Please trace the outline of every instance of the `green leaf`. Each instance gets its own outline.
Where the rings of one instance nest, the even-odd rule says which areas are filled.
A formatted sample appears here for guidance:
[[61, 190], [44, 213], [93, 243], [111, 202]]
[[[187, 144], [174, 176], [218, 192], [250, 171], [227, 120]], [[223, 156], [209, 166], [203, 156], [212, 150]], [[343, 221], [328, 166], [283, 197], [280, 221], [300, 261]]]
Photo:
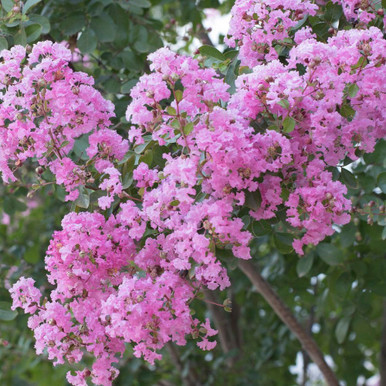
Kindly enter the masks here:
[[174, 116], [177, 114], [175, 108], [171, 107], [173, 106], [168, 106], [166, 110], [169, 115]]
[[289, 102], [287, 102], [289, 101], [285, 99], [281, 99], [278, 103], [279, 105], [288, 110], [290, 106]]
[[341, 168], [341, 177], [343, 182], [348, 186], [354, 189], [357, 189], [358, 187], [358, 183], [354, 175], [348, 170], [344, 168]]
[[253, 192], [247, 191], [245, 193], [245, 205], [246, 207], [255, 211], [259, 209], [262, 201], [261, 194], [259, 190], [257, 190]]
[[178, 103], [179, 102], [183, 99], [183, 92], [180, 90], [176, 90], [175, 93], [175, 99]]
[[7, 13], [11, 11], [14, 5], [14, 1], [12, 0], [1, 0], [1, 3], [3, 8]]
[[285, 133], [289, 133], [293, 131], [295, 127], [296, 123], [296, 122], [293, 117], [288, 116], [284, 119], [283, 124], [283, 130]]
[[82, 30], [86, 23], [86, 20], [84, 14], [80, 13], [75, 13], [77, 14], [73, 14], [66, 18], [60, 23], [59, 27], [63, 32], [64, 34], [68, 35], [72, 35], [77, 33]]
[[40, 0], [27, 0], [23, 7], [22, 12], [24, 14], [26, 14], [30, 8], [31, 8], [40, 2], [42, 1]]
[[258, 237], [261, 236], [265, 235], [271, 232], [272, 230], [271, 225], [265, 220], [259, 220], [261, 221], [257, 221], [253, 222], [252, 227], [252, 231], [254, 235]]
[[96, 49], [97, 45], [97, 40], [95, 34], [95, 33], [92, 29], [88, 29], [82, 33], [77, 42], [77, 45], [80, 50], [84, 53], [90, 53]]
[[143, 8], [150, 8], [151, 6], [151, 4], [149, 0], [129, 0], [128, 4], [136, 7]]
[[96, 17], [92, 19], [90, 27], [94, 30], [98, 40], [102, 42], [110, 42], [114, 41], [115, 35], [116, 35], [117, 27], [114, 22], [110, 16], [106, 14], [101, 15]]
[[359, 88], [356, 83], [353, 83], [348, 86], [347, 91], [348, 95], [352, 98], [356, 96], [359, 90]]
[[144, 154], [141, 156], [140, 161], [146, 163], [150, 167], [153, 161], [153, 154], [152, 150], [148, 149], [149, 150], [146, 150]]
[[199, 48], [199, 52], [204, 56], [211, 57], [219, 60], [222, 61], [226, 60], [226, 58], [224, 54], [223, 54], [218, 50], [215, 47], [207, 45], [205, 45]]
[[280, 253], [286, 254], [290, 253], [294, 250], [293, 249], [292, 245], [293, 239], [289, 234], [283, 233], [278, 233], [274, 234], [274, 242], [275, 246]]
[[19, 31], [16, 33], [14, 37], [15, 45], [19, 45], [26, 46], [27, 42], [27, 38], [25, 30], [22, 26]]
[[138, 83], [138, 79], [132, 79], [122, 85], [121, 89], [121, 93], [125, 94], [129, 94], [132, 88]]
[[15, 319], [18, 314], [17, 311], [12, 311], [11, 308], [11, 304], [7, 302], [1, 301], [0, 302], [0, 320], [5, 321], [10, 321]]
[[29, 21], [33, 24], [38, 24], [42, 26], [42, 34], [47, 34], [49, 33], [51, 28], [49, 19], [47, 17], [40, 15], [34, 14], [29, 16]]
[[377, 183], [379, 187], [382, 191], [384, 193], [386, 193], [386, 172], [382, 172], [384, 173], [379, 174], [377, 178]]
[[185, 126], [183, 130], [185, 135], [189, 135], [193, 130], [194, 129], [194, 125], [193, 122], [190, 122], [186, 125]]
[[348, 104], [346, 103], [342, 105], [340, 109], [340, 113], [343, 117], [348, 119], [349, 120], [353, 118], [355, 114], [355, 110]]
[[18, 200], [13, 196], [9, 195], [8, 195], [4, 197], [3, 206], [3, 211], [9, 215], [13, 215], [17, 211], [21, 212], [27, 210], [27, 206], [22, 202]]
[[132, 29], [130, 33], [130, 41], [133, 45], [135, 50], [140, 53], [145, 53], [149, 51], [148, 39], [148, 32], [147, 28], [142, 25], [135, 25]]
[[40, 254], [40, 245], [37, 243], [35, 243], [32, 247], [28, 247], [26, 251], [23, 256], [24, 260], [28, 262], [28, 263], [35, 264], [39, 261], [41, 257]]
[[8, 49], [8, 43], [7, 39], [1, 36], [0, 37], [0, 51], [6, 49]]
[[342, 7], [338, 4], [333, 4], [332, 2], [328, 2], [326, 6], [326, 9], [324, 14], [323, 17], [326, 22], [331, 24], [337, 22], [343, 14], [343, 12]]
[[25, 30], [27, 37], [27, 43], [31, 43], [38, 39], [42, 32], [42, 26], [39, 24], [34, 24], [27, 26]]
[[342, 344], [344, 341], [347, 335], [351, 319], [351, 316], [347, 316], [341, 319], [340, 319], [336, 326], [335, 333], [336, 338], [339, 344]]
[[329, 265], [337, 265], [341, 264], [344, 260], [344, 257], [342, 251], [340, 250], [335, 246], [331, 244], [327, 243], [320, 243], [316, 248], [316, 250], [320, 258]]
[[299, 277], [301, 277], [306, 276], [312, 267], [314, 259], [314, 254], [312, 253], [309, 254], [303, 257], [299, 258], [297, 263], [296, 270]]
[[75, 201], [75, 205], [78, 207], [85, 209], [87, 209], [88, 208], [90, 203], [90, 199], [88, 194], [80, 193], [78, 197]]

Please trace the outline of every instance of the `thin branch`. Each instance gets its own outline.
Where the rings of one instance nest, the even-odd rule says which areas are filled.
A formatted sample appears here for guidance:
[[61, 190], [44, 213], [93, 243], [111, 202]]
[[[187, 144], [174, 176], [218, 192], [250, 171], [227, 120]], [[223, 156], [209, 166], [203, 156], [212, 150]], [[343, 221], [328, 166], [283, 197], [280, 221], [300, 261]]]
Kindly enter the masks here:
[[184, 367], [182, 362], [180, 358], [180, 355], [177, 348], [173, 343], [170, 342], [166, 344], [168, 351], [172, 361], [181, 375], [183, 382], [185, 386], [200, 386], [201, 384], [198, 379], [196, 374], [191, 369], [186, 373], [183, 371]]
[[314, 340], [297, 320], [289, 309], [262, 276], [251, 261], [240, 260], [239, 267], [250, 280], [257, 290], [264, 298], [267, 301], [274, 311], [298, 339], [302, 346], [309, 356], [319, 368], [329, 386], [339, 386], [339, 383], [334, 373], [326, 362], [322, 353]]
[[[234, 331], [231, 324], [231, 318], [229, 314], [223, 310], [223, 306], [219, 307], [215, 305], [219, 302], [214, 291], [203, 289], [206, 301], [208, 304], [208, 308], [212, 316], [216, 329], [217, 329], [221, 347], [224, 353], [228, 353], [230, 351], [235, 349], [239, 350], [240, 348], [238, 344], [237, 330]], [[239, 359], [238, 356], [233, 356], [228, 358], [227, 363], [231, 368], [236, 362]], [[234, 306], [232, 302], [232, 309]]]

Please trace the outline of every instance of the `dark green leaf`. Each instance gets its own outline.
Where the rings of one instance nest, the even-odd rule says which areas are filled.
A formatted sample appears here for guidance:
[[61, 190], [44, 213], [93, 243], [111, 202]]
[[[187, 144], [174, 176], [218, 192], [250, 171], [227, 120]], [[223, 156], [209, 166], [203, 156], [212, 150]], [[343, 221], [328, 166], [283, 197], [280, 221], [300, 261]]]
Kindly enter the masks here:
[[5, 321], [10, 321], [16, 318], [17, 314], [18, 314], [17, 311], [12, 311], [11, 308], [11, 304], [7, 302], [1, 301], [0, 302], [0, 320]]
[[23, 8], [23, 14], [26, 14], [30, 8], [31, 8], [40, 2], [42, 1], [40, 0], [27, 0], [24, 5]]
[[138, 79], [131, 79], [131, 80], [123, 84], [121, 88], [121, 93], [125, 94], [129, 94], [132, 88], [138, 83]]
[[149, 0], [129, 0], [129, 4], [139, 8], [147, 8], [151, 7], [151, 4]]
[[298, 276], [301, 277], [306, 276], [312, 267], [314, 259], [314, 255], [315, 254], [311, 253], [307, 255], [298, 259], [298, 260], [296, 268]]
[[94, 31], [91, 29], [87, 29], [89, 30], [84, 31], [79, 38], [77, 44], [78, 48], [84, 53], [90, 53], [96, 49], [97, 44], [97, 40]]
[[42, 32], [42, 26], [39, 24], [34, 24], [27, 26], [25, 30], [27, 37], [27, 43], [31, 43], [38, 39]]
[[114, 22], [110, 16], [106, 14], [101, 15], [96, 17], [92, 19], [91, 23], [91, 27], [94, 31], [96, 35], [98, 40], [102, 42], [112, 42], [115, 38], [117, 27]]
[[386, 193], [386, 172], [382, 172], [384, 173], [379, 174], [377, 178], [377, 183], [379, 187], [382, 191], [384, 193]]
[[226, 58], [224, 54], [223, 54], [218, 50], [215, 47], [207, 45], [205, 45], [199, 48], [200, 53], [204, 56], [211, 57], [219, 60], [222, 61], [226, 60]]
[[320, 258], [325, 262], [330, 265], [337, 265], [343, 262], [344, 261], [344, 257], [342, 251], [340, 250], [335, 246], [331, 244], [324, 242], [325, 243], [321, 243], [317, 246], [316, 250]]
[[29, 19], [32, 24], [38, 24], [42, 26], [42, 34], [47, 34], [49, 33], [51, 28], [49, 19], [47, 17], [40, 15], [35, 14], [29, 16]]
[[358, 183], [354, 175], [348, 170], [344, 168], [341, 168], [341, 177], [343, 182], [350, 187], [354, 189], [358, 188]]
[[265, 220], [259, 220], [261, 221], [257, 221], [253, 222], [252, 227], [252, 231], [255, 236], [262, 236], [267, 234], [271, 232], [272, 230], [271, 225]]
[[346, 338], [350, 323], [351, 319], [351, 316], [346, 316], [339, 320], [339, 321], [337, 324], [335, 331], [335, 335], [337, 340], [339, 344], [342, 344]]
[[76, 13], [66, 18], [60, 23], [60, 27], [64, 34], [68, 35], [72, 35], [77, 33], [82, 30], [86, 23], [86, 20], [84, 14], [80, 13]]
[[0, 51], [6, 49], [8, 49], [8, 43], [7, 39], [1, 36], [0, 37]]

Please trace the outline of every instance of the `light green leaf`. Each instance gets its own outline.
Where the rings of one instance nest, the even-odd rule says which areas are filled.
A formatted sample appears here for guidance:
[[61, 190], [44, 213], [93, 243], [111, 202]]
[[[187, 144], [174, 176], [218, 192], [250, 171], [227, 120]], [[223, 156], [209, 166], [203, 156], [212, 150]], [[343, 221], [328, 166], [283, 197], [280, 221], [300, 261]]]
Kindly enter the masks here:
[[348, 95], [352, 98], [356, 96], [359, 90], [359, 88], [356, 83], [353, 83], [348, 86], [347, 91]]
[[281, 99], [278, 103], [279, 105], [288, 110], [290, 106], [289, 102], [287, 102], [289, 101], [285, 99]]
[[88, 194], [80, 193], [78, 197], [75, 202], [75, 204], [76, 206], [81, 208], [86, 209], [88, 208], [90, 203], [90, 199]]
[[194, 125], [193, 122], [190, 122], [186, 125], [185, 126], [183, 130], [185, 135], [189, 135], [193, 130], [194, 129]]
[[284, 119], [283, 124], [283, 130], [285, 133], [289, 133], [293, 131], [295, 127], [296, 123], [296, 122], [293, 117], [288, 116]]
[[12, 0], [1, 0], [1, 4], [3, 8], [7, 13], [11, 11], [14, 5], [14, 1]]

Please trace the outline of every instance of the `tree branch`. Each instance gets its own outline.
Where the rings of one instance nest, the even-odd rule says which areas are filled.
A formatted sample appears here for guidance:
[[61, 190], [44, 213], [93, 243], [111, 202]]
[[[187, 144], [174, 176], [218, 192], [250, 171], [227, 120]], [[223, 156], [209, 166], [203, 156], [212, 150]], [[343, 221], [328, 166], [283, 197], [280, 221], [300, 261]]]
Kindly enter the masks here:
[[294, 316], [291, 311], [283, 302], [276, 293], [264, 279], [251, 261], [240, 260], [239, 267], [250, 280], [257, 290], [264, 298], [267, 301], [274, 311], [287, 326], [290, 330], [299, 340], [303, 348], [314, 362], [319, 368], [329, 386], [339, 386], [339, 383], [334, 373], [326, 362], [322, 353], [314, 340], [304, 329]]
[[183, 366], [183, 363], [181, 362], [180, 355], [176, 346], [171, 342], [170, 342], [166, 344], [169, 354], [178, 371], [181, 375], [183, 382], [184, 386], [199, 386], [202, 384], [201, 383], [198, 379], [197, 375], [190, 370], [185, 374]]

